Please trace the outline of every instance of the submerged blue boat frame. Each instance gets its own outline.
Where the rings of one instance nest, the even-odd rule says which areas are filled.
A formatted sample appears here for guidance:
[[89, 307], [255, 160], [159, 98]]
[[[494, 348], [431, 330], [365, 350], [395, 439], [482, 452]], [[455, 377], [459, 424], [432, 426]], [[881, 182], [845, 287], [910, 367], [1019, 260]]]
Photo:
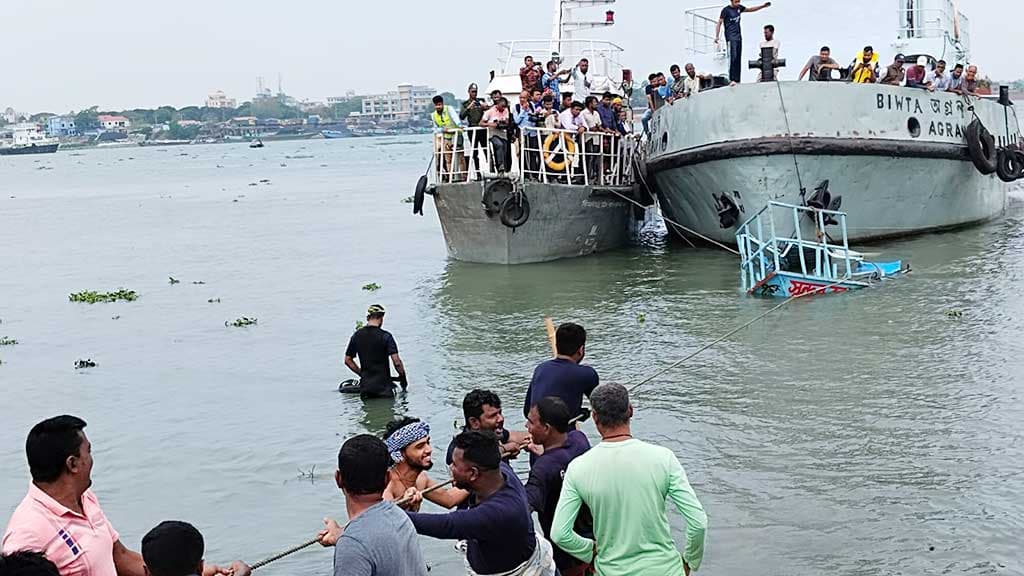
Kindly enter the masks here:
[[[905, 271], [901, 261], [880, 263], [864, 262], [862, 254], [850, 250], [847, 236], [846, 213], [837, 211], [770, 201], [767, 205], [738, 228], [736, 236], [741, 259], [742, 288], [749, 294], [761, 296], [790, 297], [814, 294], [837, 293], [864, 288], [881, 279]], [[831, 242], [826, 230], [828, 225], [837, 225], [841, 233], [841, 243]], [[814, 240], [804, 238], [804, 230], [813, 231]], [[784, 226], [788, 234], [780, 237], [779, 228]], [[785, 216], [776, 222], [777, 213]]]

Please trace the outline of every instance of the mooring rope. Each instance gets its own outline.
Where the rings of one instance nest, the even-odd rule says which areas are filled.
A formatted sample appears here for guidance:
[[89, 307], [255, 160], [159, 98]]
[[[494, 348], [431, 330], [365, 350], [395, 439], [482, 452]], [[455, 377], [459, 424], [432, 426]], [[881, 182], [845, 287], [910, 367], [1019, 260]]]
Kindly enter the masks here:
[[[740, 254], [737, 250], [676, 222], [662, 214], [662, 219], [671, 224], [687, 232], [738, 256]], [[610, 188], [607, 190], [627, 201], [641, 208], [645, 209], [648, 207], [643, 205], [634, 199]], [[642, 183], [649, 193], [653, 196], [653, 192], [647, 185], [645, 180], [641, 178]]]
[[320, 538], [318, 537], [304, 543], [272, 556], [255, 563], [249, 567], [254, 570], [276, 561], [320, 542]]
[[786, 126], [787, 139], [789, 144], [790, 152], [793, 159], [796, 175], [798, 179], [798, 186], [802, 194], [805, 192], [795, 149], [793, 142], [792, 132], [781, 86], [781, 82], [776, 81], [778, 92]]

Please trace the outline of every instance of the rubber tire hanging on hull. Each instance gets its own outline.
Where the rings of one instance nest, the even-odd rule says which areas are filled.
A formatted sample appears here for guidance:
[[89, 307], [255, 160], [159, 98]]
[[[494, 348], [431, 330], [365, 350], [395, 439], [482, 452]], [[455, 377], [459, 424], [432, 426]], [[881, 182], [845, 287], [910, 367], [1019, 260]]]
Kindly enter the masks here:
[[526, 195], [521, 192], [517, 194], [512, 194], [505, 198], [501, 205], [500, 214], [500, 221], [506, 226], [515, 229], [523, 225], [529, 220], [530, 214], [530, 205]]
[[425, 192], [428, 184], [428, 179], [426, 175], [422, 175], [419, 179], [417, 183], [414, 195], [413, 210], [413, 214], [423, 215], [423, 208], [425, 196]]
[[980, 173], [988, 175], [997, 171], [997, 150], [994, 137], [976, 117], [967, 127], [965, 136], [967, 141], [969, 154], [973, 163]]
[[1001, 180], [1008, 183], [1013, 182], [1024, 176], [1024, 154], [1009, 148], [1004, 148], [999, 150], [997, 158], [997, 168], [996, 173]]

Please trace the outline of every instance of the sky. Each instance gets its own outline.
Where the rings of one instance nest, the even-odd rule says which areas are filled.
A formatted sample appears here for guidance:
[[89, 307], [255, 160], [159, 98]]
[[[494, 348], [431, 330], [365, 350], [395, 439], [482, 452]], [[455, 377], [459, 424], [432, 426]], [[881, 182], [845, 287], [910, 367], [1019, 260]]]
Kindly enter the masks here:
[[[22, 112], [66, 112], [98, 105], [102, 109], [202, 105], [208, 93], [219, 89], [243, 102], [256, 92], [257, 75], [275, 92], [279, 73], [285, 92], [300, 99], [321, 100], [353, 90], [360, 94], [390, 91], [399, 83], [425, 84], [461, 95], [470, 81], [486, 84], [488, 71], [496, 67], [498, 42], [511, 39], [546, 39], [551, 33], [552, 0], [523, 0], [499, 3], [491, 0], [294, 0], [287, 1], [242, 0], [3, 0], [0, 10], [5, 50], [0, 57], [0, 110], [10, 106]], [[776, 0], [769, 9], [744, 16], [745, 55], [753, 59], [761, 26], [774, 23], [788, 64], [781, 78], [793, 80], [803, 62], [822, 44], [833, 44], [835, 57], [843, 63], [853, 59], [852, 46], [872, 42], [887, 62], [892, 56], [898, 0]], [[623, 61], [639, 77], [687, 60], [684, 10], [725, 2], [721, 0], [620, 0], [608, 8], [616, 10], [616, 26], [589, 33], [590, 38], [613, 41], [624, 48]], [[972, 60], [981, 66], [983, 75], [1005, 80], [1024, 77], [1024, 61], [1019, 58], [1024, 10], [1023, 0], [959, 0], [960, 8], [971, 18]], [[604, 6], [577, 11], [580, 17], [603, 19]]]

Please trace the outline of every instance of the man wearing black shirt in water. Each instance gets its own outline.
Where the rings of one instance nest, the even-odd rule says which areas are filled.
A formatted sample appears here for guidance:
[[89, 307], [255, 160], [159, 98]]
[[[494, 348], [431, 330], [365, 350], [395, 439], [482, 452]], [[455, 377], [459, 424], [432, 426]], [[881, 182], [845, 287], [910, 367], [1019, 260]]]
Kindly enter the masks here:
[[[373, 305], [368, 308], [366, 325], [355, 332], [351, 338], [345, 353], [345, 365], [360, 377], [361, 397], [365, 398], [393, 397], [394, 387], [388, 362], [389, 358], [395, 367], [403, 390], [407, 387], [407, 381], [405, 368], [399, 355], [397, 345], [392, 335], [381, 327], [383, 322], [385, 311], [382, 305]], [[358, 356], [359, 364], [354, 360]]]

